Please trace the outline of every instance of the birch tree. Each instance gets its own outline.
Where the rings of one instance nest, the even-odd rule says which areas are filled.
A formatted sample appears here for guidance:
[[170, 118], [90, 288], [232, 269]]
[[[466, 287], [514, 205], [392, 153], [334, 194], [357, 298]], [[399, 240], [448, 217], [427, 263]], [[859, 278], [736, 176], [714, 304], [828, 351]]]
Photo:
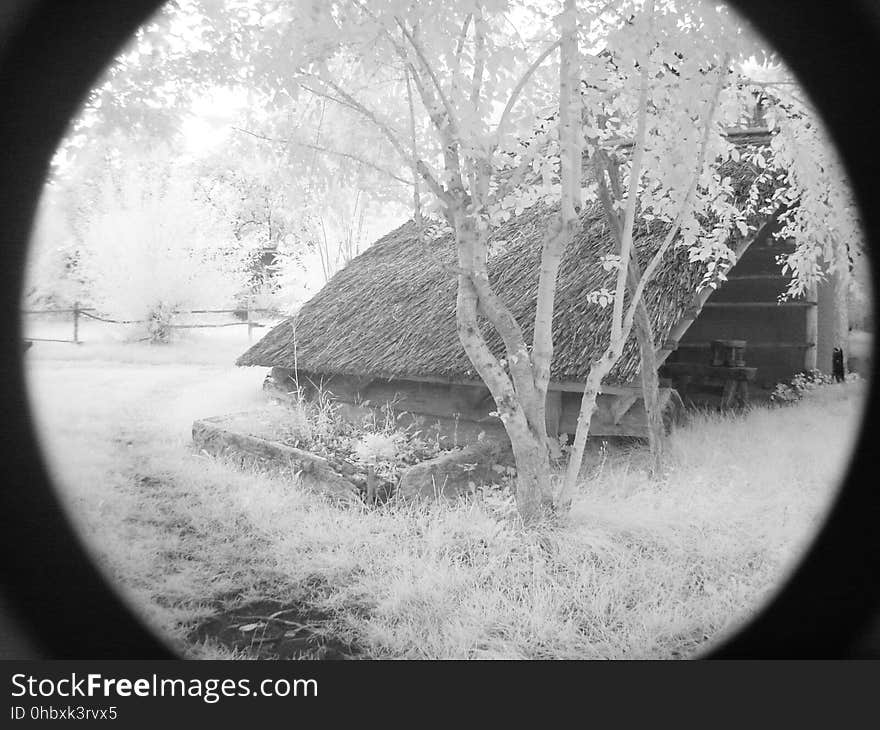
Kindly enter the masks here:
[[[644, 271], [631, 241], [631, 215], [657, 222], [674, 220], [674, 197], [689, 184], [682, 171], [695, 167], [686, 160], [702, 159], [693, 173], [700, 180], [723, 159], [722, 126], [710, 122], [706, 130], [710, 154], [698, 155], [688, 141], [699, 137], [692, 122], [702, 113], [708, 94], [726, 92], [720, 119], [734, 120], [743, 103], [733, 84], [733, 66], [714, 92], [707, 82], [706, 70], [742, 57], [751, 47], [748, 38], [743, 39], [734, 19], [724, 9], [693, 3], [611, 2], [592, 24], [599, 48], [586, 72], [585, 133], [590, 159], [589, 172], [595, 179], [597, 194], [616, 248], [605, 260], [605, 267], [617, 269], [624, 285], [594, 293], [597, 302], [615, 301], [614, 312], [619, 318], [622, 305], [617, 295], [628, 296], [634, 304], [634, 328], [640, 356], [641, 393], [644, 401], [653, 473], [661, 472], [664, 435], [657, 370], [656, 339], [651, 316], [642, 297], [634, 297]], [[695, 193], [712, 193], [716, 199], [699, 194], [689, 203], [697, 214], [714, 205], [714, 213], [729, 218], [730, 203], [719, 187], [704, 185]], [[716, 235], [708, 248], [705, 239], [688, 243], [699, 259], [711, 259], [730, 254]], [[693, 214], [685, 209], [683, 213], [695, 229]], [[628, 332], [618, 331], [625, 342]]]
[[[758, 177], [785, 190], [766, 200], [758, 183], [750, 191], [747, 209], [734, 203], [734, 188], [723, 167], [741, 156], [723, 132], [752, 102], [756, 87], [742, 71], [744, 61], [762, 49], [727, 9], [690, 0], [549, 0], [539, 3], [498, 0], [335, 0], [331, 2], [264, 0], [190, 1], [168, 11], [190, 17], [184, 24], [197, 36], [192, 55], [174, 46], [181, 68], [198, 67], [195, 82], [246, 86], [257, 101], [286, 119], [270, 132], [249, 130], [317, 158], [341, 160], [384, 177], [410, 200], [426, 257], [439, 233], [452, 231], [458, 261], [446, 270], [457, 279], [456, 319], [459, 339], [475, 370], [490, 391], [513, 448], [518, 470], [517, 504], [526, 522], [564, 512], [577, 484], [589, 427], [603, 383], [635, 329], [642, 357], [642, 382], [657, 461], [661, 454], [653, 320], [643, 295], [663, 260], [682, 247], [706, 273], [704, 284], [715, 285], [735, 258], [727, 241], [754, 233], [749, 214], [786, 205], [787, 232], [807, 237], [830, 219], [838, 199], [825, 175], [797, 162], [796, 135], [817, 127], [808, 107], [796, 108], [777, 97], [774, 141], [767, 152], [748, 152]], [[609, 252], [589, 265], [605, 269], [609, 284], [589, 295], [594, 305], [607, 307], [612, 330], [587, 378], [571, 456], [562, 484], [551, 484], [553, 442], [547, 437], [545, 408], [553, 355], [552, 326], [557, 272], [585, 204], [601, 204], [609, 229]], [[494, 226], [534, 204], [557, 210], [543, 239], [534, 330], [529, 338], [488, 278], [489, 238]], [[827, 245], [798, 239], [797, 253], [783, 262], [800, 282], [839, 257]], [[301, 119], [321, 108], [320, 121], [330, 109], [345, 130], [308, 137]], [[646, 231], [662, 239], [656, 250], [641, 251], [636, 240]], [[505, 349], [500, 358], [488, 346], [487, 328], [498, 334]], [[165, 62], [161, 73], [180, 73]], [[817, 199], [826, 213], [811, 212]]]
[[[565, 508], [576, 483], [598, 393], [636, 324], [643, 358], [642, 376], [655, 451], [659, 455], [654, 332], [641, 294], [672, 247], [686, 246], [694, 262], [704, 264], [709, 281], [733, 260], [726, 242], [733, 230], [749, 232], [744, 213], [733, 204], [731, 183], [716, 170], [735, 153], [722, 130], [740, 111], [745, 97], [736, 68], [755, 47], [726, 9], [689, 2], [615, 2], [515, 7], [541, 29], [523, 45], [508, 31], [512, 3], [476, 1], [411, 3], [395, 0], [367, 3], [350, 0], [319, 7], [309, 2], [265, 8], [261, 29], [296, 29], [303, 41], [279, 59], [289, 71], [283, 87], [290, 98], [316, 97], [344, 109], [371, 125], [397, 165], [396, 178], [409, 172], [416, 218], [428, 221], [427, 229], [449, 228], [454, 234], [458, 259], [456, 313], [459, 338], [474, 368], [490, 391], [511, 441], [518, 468], [517, 500], [523, 519], [534, 520]], [[552, 320], [557, 270], [583, 202], [598, 199], [604, 207], [615, 246], [600, 264], [614, 271], [614, 285], [591, 294], [594, 303], [611, 302], [611, 337], [601, 357], [591, 365], [572, 453], [563, 485], [555, 494], [549, 478], [551, 446], [545, 426], [545, 405], [552, 355]], [[534, 203], [560, 207], [543, 241], [534, 332], [530, 341], [488, 279], [488, 238], [493, 226], [505, 217]], [[665, 228], [664, 241], [651, 259], [640, 263], [634, 241], [637, 224]], [[503, 360], [492, 353], [477, 318], [484, 317], [505, 344]], [[583, 145], [592, 176], [581, 179]]]
[[[430, 194], [423, 211], [433, 227], [452, 229], [456, 242], [458, 291], [456, 309], [458, 336], [478, 375], [489, 388], [512, 445], [518, 469], [517, 503], [524, 520], [533, 521], [551, 512], [550, 449], [545, 420], [545, 403], [552, 356], [552, 313], [556, 274], [564, 246], [574, 227], [580, 203], [579, 117], [576, 10], [570, 0], [554, 25], [545, 21], [547, 31], [538, 54], [516, 45], [503, 30], [507, 3], [460, 2], [454, 3], [348, 2], [332, 6], [327, 12], [316, 12], [313, 6], [294, 8], [302, 13], [294, 22], [312, 42], [296, 72], [301, 89], [354, 111], [375, 125], [405, 168], [413, 172], [414, 202], [422, 188]], [[532, 200], [563, 201], [561, 215], [547, 235], [539, 285], [539, 309], [532, 344], [490, 282], [488, 274], [488, 242], [493, 217], [512, 190], [499, 176], [501, 154], [518, 156], [522, 169], [530, 165], [535, 156], [511, 152], [525, 136], [521, 121], [537, 116], [515, 108], [524, 88], [543, 72], [540, 66], [563, 46], [554, 82], [564, 99], [559, 145], [571, 161], [543, 187], [533, 186]], [[403, 120], [371, 106], [339, 83], [339, 70], [354, 59], [373, 64], [369, 72], [403, 79], [411, 88]], [[503, 361], [492, 352], [477, 317], [485, 317], [504, 342], [505, 356]], [[441, 28], [455, 29], [447, 38], [437, 30]], [[326, 50], [331, 39], [336, 43], [331, 54]], [[519, 63], [521, 69], [515, 77], [510, 71]], [[281, 22], [293, 23], [292, 13]], [[525, 199], [516, 192], [519, 206]]]
[[[642, 383], [656, 468], [660, 460], [660, 423], [656, 397], [657, 389], [654, 333], [642, 295], [662, 261], [676, 246], [688, 247], [693, 261], [704, 261], [711, 272], [721, 259], [729, 265], [733, 255], [726, 243], [735, 225], [745, 226], [744, 213], [733, 205], [730, 181], [717, 173], [716, 167], [733, 153], [722, 132], [742, 101], [732, 77], [732, 62], [740, 60], [749, 47], [740, 40], [735, 22], [723, 9], [691, 3], [647, 2], [618, 5], [620, 10], [629, 5], [607, 34], [607, 47], [601, 68], [612, 68], [590, 96], [587, 132], [600, 199], [617, 247], [616, 255], [606, 260], [606, 267], [616, 272], [612, 287], [591, 294], [597, 304], [611, 303], [611, 332], [603, 352], [592, 364], [585, 384], [573, 447], [558, 501], [564, 507], [569, 503], [577, 483], [590, 424], [604, 380], [620, 357], [636, 322], [642, 361]], [[643, 264], [639, 262], [634, 239], [637, 217], [640, 225], [663, 231], [662, 243]]]
[[[410, 142], [394, 124], [338, 84], [329, 67], [330, 59], [299, 71], [318, 94], [357, 111], [375, 125], [432, 196], [428, 209], [454, 232], [458, 258], [456, 311], [459, 339], [474, 368], [489, 389], [512, 445], [518, 471], [517, 498], [520, 512], [528, 522], [565, 508], [576, 479], [601, 383], [621, 355], [638, 312], [648, 358], [654, 353], [648, 312], [638, 306], [642, 292], [673, 243], [683, 243], [701, 251], [721, 247], [735, 218], [725, 181], [712, 176], [711, 167], [725, 149], [716, 115], [722, 90], [729, 85], [730, 54], [705, 44], [692, 53], [690, 48], [711, 21], [719, 38], [726, 27], [713, 8], [695, 17], [684, 16], [669, 3], [658, 13], [652, 3], [615, 3], [581, 14], [572, 0], [557, 10], [544, 48], [514, 82], [505, 84], [505, 63], [490, 11], [508, 7], [506, 3], [408, 4], [398, 2], [345, 4], [360, 13], [320, 15], [317, 26], [332, 25], [331, 38], [354, 37], [346, 52], [363, 60], [367, 52], [356, 41], [368, 37], [371, 50], [387, 45], [386, 64], [399, 59], [428, 119], [432, 139], [417, 139], [415, 121], [410, 119]], [[612, 336], [602, 357], [592, 363], [566, 480], [556, 494], [549, 476], [551, 445], [547, 437], [545, 406], [553, 354], [552, 325], [557, 273], [562, 256], [576, 228], [584, 196], [603, 199], [619, 251], [604, 260], [616, 270], [615, 289], [593, 292], [595, 302], [612, 301]], [[558, 205], [560, 210], [544, 236], [532, 343], [489, 281], [488, 239], [493, 223], [531, 204]], [[505, 125], [524, 88], [558, 49], [558, 85], [543, 87], [553, 101], [554, 117], [542, 131], [511, 136]], [[666, 240], [638, 277], [631, 266], [637, 212], [669, 227]], [[630, 156], [597, 169], [596, 180], [582, 181], [582, 146], [585, 140], [590, 157], [604, 160], [602, 145], [628, 131], [622, 115], [634, 120]], [[588, 36], [601, 25], [606, 47], [584, 62], [579, 55], [579, 35]], [[481, 314], [504, 342], [504, 361], [492, 354], [477, 319]], [[421, 27], [459, 27], [459, 41], [421, 34]], [[500, 103], [508, 96], [498, 123], [490, 124], [490, 102]], [[697, 216], [710, 208], [717, 221], [708, 232]], [[599, 93], [583, 99], [580, 86], [584, 75]], [[650, 364], [644, 375], [656, 392], [656, 367]], [[524, 167], [539, 171], [539, 183], [521, 173]], [[506, 167], [499, 165], [498, 150], [506, 154]], [[681, 54], [677, 44], [685, 44], [689, 54]], [[633, 304], [625, 308], [627, 290]], [[688, 92], [685, 103], [675, 95]]]

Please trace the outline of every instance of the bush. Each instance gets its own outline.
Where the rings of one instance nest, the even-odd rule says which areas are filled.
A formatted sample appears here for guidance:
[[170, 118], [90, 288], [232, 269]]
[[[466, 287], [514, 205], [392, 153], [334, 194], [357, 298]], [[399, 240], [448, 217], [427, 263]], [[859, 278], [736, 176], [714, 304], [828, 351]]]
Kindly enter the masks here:
[[770, 397], [771, 402], [781, 405], [793, 403], [801, 400], [804, 396], [817, 389], [834, 383], [832, 376], [815, 369], [799, 373], [788, 383], [778, 383]]
[[77, 244], [69, 222], [54, 190], [48, 187], [43, 192], [35, 219], [28, 252], [28, 261], [25, 274], [24, 303], [29, 308], [71, 308], [77, 300], [80, 304], [89, 300], [80, 277]]
[[[285, 442], [292, 446], [305, 449], [322, 457], [342, 459], [362, 472], [373, 471], [380, 481], [393, 487], [407, 468], [422, 461], [436, 457], [442, 452], [455, 450], [441, 445], [438, 431], [423, 428], [421, 419], [415, 419], [406, 427], [400, 426], [400, 416], [389, 402], [380, 407], [373, 406], [370, 411], [359, 423], [349, 420], [341, 413], [330, 392], [319, 385], [313, 398], [306, 398], [301, 390], [296, 393], [298, 403], [296, 423]], [[362, 406], [370, 406], [370, 401], [365, 401]]]
[[146, 334], [153, 342], [168, 342], [175, 312], [204, 307], [221, 307], [234, 301], [235, 294], [246, 284], [247, 251], [236, 248], [233, 233], [211, 208], [198, 200], [189, 181], [168, 167], [144, 165], [142, 170], [132, 163], [116, 176], [108, 176], [103, 182], [100, 198], [91, 214], [84, 238], [82, 266], [94, 303], [103, 313], [113, 318], [140, 322], [136, 336]]

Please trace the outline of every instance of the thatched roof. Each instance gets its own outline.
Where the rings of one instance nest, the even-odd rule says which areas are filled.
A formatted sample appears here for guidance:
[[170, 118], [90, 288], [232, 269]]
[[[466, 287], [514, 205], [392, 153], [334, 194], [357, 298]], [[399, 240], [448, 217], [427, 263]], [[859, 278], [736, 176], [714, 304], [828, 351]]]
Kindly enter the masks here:
[[[276, 326], [238, 359], [237, 365], [273, 366], [319, 373], [395, 378], [415, 377], [454, 380], [479, 380], [458, 339], [455, 314], [456, 276], [445, 267], [456, 263], [455, 246], [452, 234], [431, 242], [429, 254], [418, 240], [412, 220], [379, 240], [340, 271], [293, 317]], [[588, 303], [587, 294], [604, 286], [613, 290], [616, 271], [606, 272], [597, 263], [600, 256], [614, 252], [612, 237], [600, 207], [596, 204], [581, 214], [581, 230], [565, 253], [559, 273], [553, 329], [555, 348], [551, 374], [554, 381], [584, 381], [592, 360], [600, 355], [609, 339], [611, 309]], [[490, 279], [521, 325], [529, 343], [532, 337], [542, 238], [554, 211], [538, 204], [494, 230], [492, 240], [506, 242], [489, 261]], [[658, 347], [664, 342], [673, 327], [691, 306], [704, 272], [700, 265], [689, 263], [685, 249], [668, 252], [645, 293]], [[642, 267], [661, 243], [669, 224], [638, 222], [634, 238]], [[633, 335], [605, 383], [633, 382], [639, 371], [638, 349]], [[504, 351], [499, 337], [487, 326], [483, 329], [493, 350], [501, 357]], [[744, 190], [753, 174], [741, 169], [736, 171]]]

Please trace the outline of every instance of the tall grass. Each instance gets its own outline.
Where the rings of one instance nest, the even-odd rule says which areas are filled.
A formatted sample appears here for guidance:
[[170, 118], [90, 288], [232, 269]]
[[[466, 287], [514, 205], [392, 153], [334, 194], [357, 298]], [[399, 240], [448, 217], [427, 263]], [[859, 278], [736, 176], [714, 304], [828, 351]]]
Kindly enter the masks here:
[[34, 368], [32, 390], [46, 445], [66, 496], [101, 563], [148, 618], [191, 656], [231, 656], [227, 649], [186, 644], [187, 631], [205, 616], [256, 599], [299, 601], [331, 617], [323, 630], [362, 648], [366, 656], [404, 658], [668, 658], [696, 655], [754, 614], [780, 584], [820, 524], [848, 460], [861, 409], [863, 383], [828, 387], [791, 407], [754, 410], [739, 418], [702, 414], [672, 434], [667, 472], [659, 482], [647, 478], [647, 455], [637, 446], [593, 443], [570, 517], [560, 524], [527, 531], [521, 527], [509, 492], [486, 492], [469, 501], [415, 505], [393, 501], [377, 508], [337, 508], [272, 473], [243, 471], [190, 451], [187, 428], [194, 418], [256, 406], [261, 373], [192, 366], [69, 363], [59, 369], [57, 361]]

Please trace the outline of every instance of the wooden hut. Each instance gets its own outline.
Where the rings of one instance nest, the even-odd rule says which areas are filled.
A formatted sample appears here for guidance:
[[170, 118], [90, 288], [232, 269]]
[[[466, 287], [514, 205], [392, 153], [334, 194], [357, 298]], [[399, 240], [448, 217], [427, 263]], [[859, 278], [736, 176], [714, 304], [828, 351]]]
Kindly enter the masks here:
[[[356, 257], [293, 317], [279, 324], [239, 358], [237, 365], [270, 367], [273, 382], [286, 392], [298, 388], [307, 396], [322, 388], [355, 415], [366, 408], [390, 404], [396, 411], [429, 420], [463, 441], [483, 431], [502, 431], [491, 395], [474, 371], [457, 337], [455, 317], [455, 246], [451, 234], [425, 245], [419, 242], [413, 222], [407, 222]], [[776, 303], [785, 281], [774, 258], [786, 248], [770, 235], [773, 221], [758, 221], [758, 234], [728, 242], [739, 256], [726, 284], [697, 291], [704, 274], [701, 264], [689, 263], [686, 250], [671, 251], [644, 292], [652, 320], [658, 363], [679, 372], [708, 361], [713, 339], [745, 340], [750, 379], [771, 385], [815, 364], [816, 301]], [[554, 349], [547, 411], [549, 433], [574, 433], [584, 383], [591, 361], [604, 350], [610, 328], [610, 311], [587, 302], [586, 294], [603, 286], [612, 288], [614, 274], [597, 265], [600, 256], [613, 252], [612, 238], [601, 210], [596, 205], [582, 212], [580, 231], [565, 254], [559, 273], [554, 321]], [[521, 325], [527, 340], [531, 341], [542, 238], [553, 211], [537, 205], [494, 230], [498, 253], [489, 260], [490, 279]], [[640, 388], [638, 347], [633, 335], [606, 381], [590, 431], [596, 436], [644, 436], [645, 420]], [[633, 238], [643, 267], [669, 230], [661, 224], [639, 221]], [[500, 337], [486, 329], [487, 341], [499, 357], [504, 355]], [[739, 186], [745, 196], [750, 173], [740, 171]], [[671, 387], [661, 391], [662, 404], [676, 400]]]
[[[788, 380], [796, 373], [817, 367], [818, 311], [816, 292], [806, 298], [780, 302], [779, 297], [787, 288], [789, 277], [783, 275], [777, 257], [793, 249], [792, 243], [773, 240], [771, 224], [762, 228], [741, 255], [737, 263], [727, 274], [727, 279], [700, 304], [698, 314], [691, 323], [682, 322], [676, 335], [676, 347], [667, 360], [667, 366], [680, 363], [711, 363], [712, 342], [733, 340], [744, 342], [744, 361], [755, 370], [755, 383], [763, 389], [772, 388], [774, 384]], [[830, 372], [830, 356], [829, 363], [824, 369]]]

